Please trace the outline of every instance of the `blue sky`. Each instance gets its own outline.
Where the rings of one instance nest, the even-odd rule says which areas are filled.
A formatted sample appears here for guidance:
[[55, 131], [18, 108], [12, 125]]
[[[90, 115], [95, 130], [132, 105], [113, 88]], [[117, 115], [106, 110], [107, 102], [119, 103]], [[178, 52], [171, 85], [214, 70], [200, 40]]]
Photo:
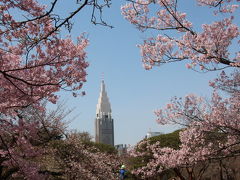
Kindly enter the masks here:
[[[185, 68], [186, 62], [180, 63], [167, 64], [161, 67], [156, 67], [149, 71], [143, 69], [139, 50], [135, 45], [143, 42], [142, 41], [148, 34], [141, 33], [121, 16], [120, 6], [124, 4], [124, 0], [112, 1], [112, 8], [104, 10], [104, 20], [115, 27], [112, 29], [101, 26], [96, 26], [90, 23], [90, 16], [89, 9], [86, 9], [75, 17], [73, 21], [74, 25], [71, 34], [73, 38], [77, 37], [81, 32], [87, 32], [90, 44], [87, 49], [89, 66], [88, 71], [87, 81], [82, 89], [86, 92], [86, 96], [74, 98], [68, 93], [64, 92], [60, 92], [61, 100], [66, 100], [66, 106], [69, 108], [75, 108], [69, 118], [76, 117], [75, 120], [70, 123], [69, 128], [81, 131], [87, 131], [94, 137], [94, 126], [96, 106], [100, 90], [101, 73], [104, 73], [106, 88], [112, 108], [112, 115], [115, 125], [115, 144], [135, 144], [143, 138], [149, 130], [167, 133], [173, 131], [174, 127], [168, 126], [161, 126], [156, 123], [153, 111], [164, 106], [174, 96], [182, 97], [189, 93], [193, 93], [203, 96], [210, 96], [211, 89], [208, 85], [209, 80], [216, 78], [217, 72], [199, 73], [193, 71]], [[202, 23], [211, 22], [212, 20], [207, 12], [205, 8], [201, 9], [197, 9], [192, 6], [195, 1], [189, 0], [185, 0], [182, 7], [192, 15], [189, 17], [199, 28]], [[72, 8], [72, 4], [64, 4], [64, 7], [60, 4], [58, 9], [59, 13], [64, 13], [64, 8]]]

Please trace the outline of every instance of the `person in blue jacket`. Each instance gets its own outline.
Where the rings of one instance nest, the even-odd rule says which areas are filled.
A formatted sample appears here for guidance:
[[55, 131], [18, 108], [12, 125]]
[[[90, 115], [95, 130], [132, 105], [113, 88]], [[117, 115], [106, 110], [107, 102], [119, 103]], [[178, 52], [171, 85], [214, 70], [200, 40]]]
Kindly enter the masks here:
[[124, 180], [126, 176], [126, 174], [125, 165], [122, 165], [120, 171], [119, 172], [120, 176], [120, 180]]

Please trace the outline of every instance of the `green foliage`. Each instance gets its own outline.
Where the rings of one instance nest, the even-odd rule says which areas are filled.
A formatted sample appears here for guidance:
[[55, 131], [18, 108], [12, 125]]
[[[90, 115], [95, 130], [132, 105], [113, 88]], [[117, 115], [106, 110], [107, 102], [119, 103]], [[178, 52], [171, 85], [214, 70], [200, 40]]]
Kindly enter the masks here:
[[99, 152], [102, 152], [110, 154], [117, 154], [117, 150], [112, 146], [107, 144], [97, 143], [90, 141], [87, 141], [83, 142], [83, 143], [88, 146], [97, 148], [97, 149], [101, 151]]
[[181, 143], [179, 137], [179, 132], [182, 130], [177, 130], [173, 132], [168, 134], [164, 134], [157, 136], [152, 137], [148, 139], [150, 143], [151, 144], [155, 144], [156, 142], [160, 142], [160, 147], [167, 147], [175, 149], [179, 149], [179, 147]]
[[[177, 130], [173, 132], [168, 134], [163, 134], [146, 139], [142, 140], [145, 141], [147, 140], [149, 144], [154, 144], [158, 142], [160, 142], [160, 147], [167, 147], [175, 149], [179, 149], [180, 143], [181, 143], [179, 137], [179, 132], [182, 130]], [[147, 148], [147, 143], [143, 143], [145, 144], [142, 144], [136, 148], [137, 150], [137, 151], [141, 152], [145, 152], [147, 151], [146, 146]]]

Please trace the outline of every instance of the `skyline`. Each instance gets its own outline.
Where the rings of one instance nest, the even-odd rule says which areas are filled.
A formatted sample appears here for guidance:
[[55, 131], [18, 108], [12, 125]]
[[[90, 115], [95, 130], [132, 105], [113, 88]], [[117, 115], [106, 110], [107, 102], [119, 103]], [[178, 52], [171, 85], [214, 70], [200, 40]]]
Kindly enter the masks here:
[[[126, 2], [122, 0], [113, 3], [111, 9], [105, 9], [104, 14], [105, 21], [114, 27], [113, 29], [102, 26], [95, 26], [90, 23], [90, 19], [87, 8], [77, 15], [74, 20], [74, 24], [71, 35], [74, 40], [81, 32], [86, 32], [91, 44], [87, 49], [87, 60], [90, 65], [87, 69], [87, 81], [81, 89], [86, 92], [86, 96], [74, 98], [70, 93], [61, 92], [57, 94], [61, 96], [60, 101], [67, 100], [66, 107], [75, 109], [70, 116], [70, 118], [78, 116], [69, 126], [70, 129], [77, 129], [81, 131], [88, 131], [94, 138], [94, 124], [96, 113], [96, 106], [100, 90], [101, 74], [104, 73], [104, 79], [108, 96], [110, 100], [115, 127], [115, 144], [129, 144], [134, 145], [143, 138], [149, 130], [167, 133], [175, 129], [170, 126], [161, 126], [156, 123], [155, 118], [154, 111], [162, 107], [170, 101], [172, 96], [183, 97], [188, 94], [191, 93], [206, 97], [210, 95], [211, 89], [208, 85], [209, 80], [214, 79], [219, 72], [198, 73], [185, 67], [186, 62], [175, 63], [153, 68], [152, 70], [146, 71], [142, 66], [141, 58], [139, 50], [135, 45], [142, 43], [142, 39], [148, 35], [140, 32], [122, 17], [120, 11], [120, 6]], [[188, 0], [184, 9], [188, 9], [193, 4]], [[198, 20], [197, 16], [192, 15], [190, 18]], [[197, 15], [199, 10], [191, 9]], [[203, 17], [207, 17], [207, 12]]]

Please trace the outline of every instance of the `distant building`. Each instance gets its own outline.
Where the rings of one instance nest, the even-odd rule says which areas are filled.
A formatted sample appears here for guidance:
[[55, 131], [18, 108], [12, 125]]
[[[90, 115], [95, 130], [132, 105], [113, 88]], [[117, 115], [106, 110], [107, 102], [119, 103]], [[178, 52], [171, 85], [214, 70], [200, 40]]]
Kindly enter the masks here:
[[163, 133], [159, 132], [152, 132], [150, 131], [146, 134], [146, 138], [148, 138], [160, 135]]
[[125, 144], [117, 144], [119, 145], [115, 145], [116, 150], [117, 150], [119, 155], [123, 155], [127, 153], [127, 145]]
[[108, 144], [114, 146], [114, 124], [113, 120], [111, 116], [111, 108], [109, 100], [105, 89], [105, 85], [103, 79], [101, 83], [101, 88], [97, 106], [96, 110], [95, 129], [95, 142], [106, 144]]

